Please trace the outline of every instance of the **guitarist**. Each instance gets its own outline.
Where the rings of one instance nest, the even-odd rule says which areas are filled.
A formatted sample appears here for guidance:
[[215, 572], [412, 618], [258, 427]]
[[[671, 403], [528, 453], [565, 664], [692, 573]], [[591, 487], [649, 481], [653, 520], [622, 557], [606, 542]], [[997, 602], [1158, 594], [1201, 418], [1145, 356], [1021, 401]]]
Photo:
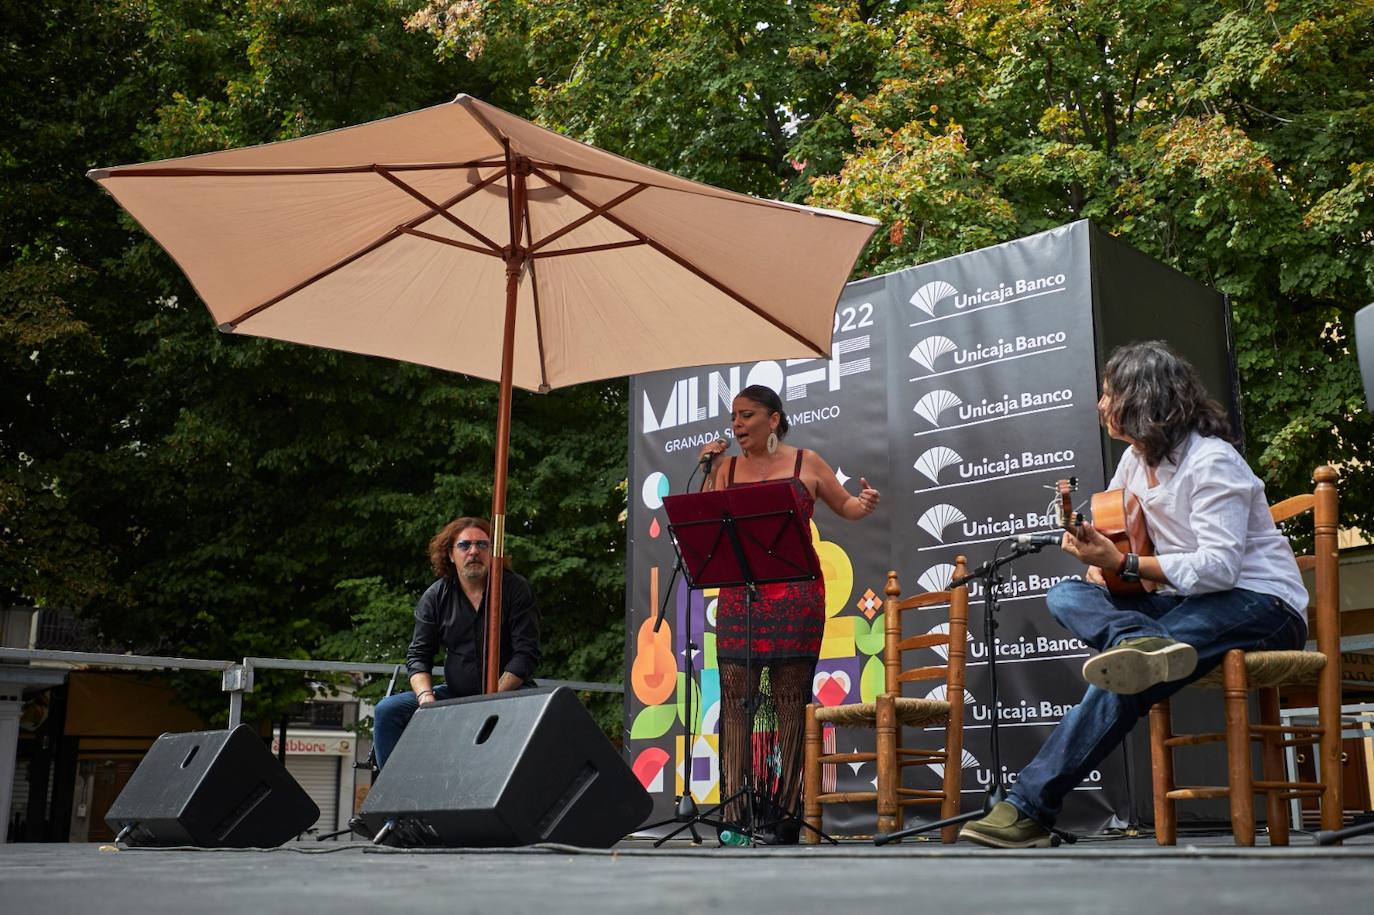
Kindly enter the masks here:
[[[1307, 595], [1291, 547], [1272, 522], [1262, 483], [1235, 449], [1226, 415], [1207, 395], [1194, 368], [1161, 340], [1124, 345], [1113, 352], [1104, 370], [1098, 416], [1111, 437], [1130, 444], [1108, 487], [1125, 489], [1140, 500], [1157, 556], [1143, 557], [1122, 550], [1090, 525], [1064, 535], [1061, 548], [1087, 565], [1085, 580], [1061, 582], [1048, 593], [1047, 604], [1055, 619], [1100, 653], [1085, 662], [1083, 672], [1090, 685], [1081, 702], [1062, 719], [1034, 759], [1021, 771], [1007, 801], [997, 804], [986, 816], [965, 825], [960, 835], [979, 844], [997, 847], [1046, 847], [1065, 796], [1113, 750], [1151, 706], [1217, 666], [1229, 649], [1294, 650], [1305, 644]], [[1123, 580], [1155, 582], [1155, 590], [1126, 598], [1110, 593], [1104, 585], [1103, 570], [1115, 571]]]

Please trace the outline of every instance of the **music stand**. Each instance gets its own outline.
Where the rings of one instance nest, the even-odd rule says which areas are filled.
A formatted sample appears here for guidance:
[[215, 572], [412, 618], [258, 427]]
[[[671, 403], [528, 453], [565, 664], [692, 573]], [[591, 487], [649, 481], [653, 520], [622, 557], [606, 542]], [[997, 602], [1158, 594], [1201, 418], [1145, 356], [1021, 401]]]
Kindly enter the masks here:
[[[752, 608], [758, 585], [820, 579], [821, 573], [797, 492], [790, 480], [778, 480], [721, 490], [664, 496], [664, 507], [669, 520], [670, 537], [679, 558], [690, 589], [745, 587], [746, 655], [746, 694], [752, 681]], [[748, 835], [752, 846], [757, 830], [752, 763], [746, 766], [742, 786], [708, 811], [696, 816], [658, 841], [657, 845], [699, 822], [719, 828], [736, 825], [709, 817], [741, 796], [745, 797], [748, 821], [740, 831]], [[752, 740], [754, 699], [745, 700], [750, 729], [744, 740]], [[691, 792], [691, 771], [685, 773], [686, 793]]]

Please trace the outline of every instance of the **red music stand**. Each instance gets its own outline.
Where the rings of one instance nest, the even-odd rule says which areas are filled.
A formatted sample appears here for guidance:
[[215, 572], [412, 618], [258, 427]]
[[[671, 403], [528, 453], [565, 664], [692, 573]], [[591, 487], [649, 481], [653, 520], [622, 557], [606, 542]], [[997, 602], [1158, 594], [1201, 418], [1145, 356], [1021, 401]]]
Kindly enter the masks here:
[[763, 584], [820, 579], [822, 574], [811, 541], [809, 527], [802, 523], [802, 510], [797, 490], [790, 480], [778, 480], [721, 490], [665, 496], [663, 500], [672, 539], [683, 561], [684, 574], [691, 589], [739, 586], [752, 587]]
[[[671, 539], [690, 588], [745, 587], [746, 653], [746, 683], [752, 682], [752, 606], [758, 585], [820, 579], [822, 574], [796, 488], [790, 479], [749, 484], [728, 489], [665, 496], [663, 500]], [[709, 814], [725, 807], [742, 794], [747, 799], [748, 823], [735, 827], [754, 843], [757, 831], [752, 764], [745, 769], [743, 785], [705, 814], [694, 815], [690, 822], [659, 840], [659, 845], [693, 823], [702, 822], [719, 827], [737, 825], [709, 819]], [[754, 709], [748, 708], [751, 722]]]

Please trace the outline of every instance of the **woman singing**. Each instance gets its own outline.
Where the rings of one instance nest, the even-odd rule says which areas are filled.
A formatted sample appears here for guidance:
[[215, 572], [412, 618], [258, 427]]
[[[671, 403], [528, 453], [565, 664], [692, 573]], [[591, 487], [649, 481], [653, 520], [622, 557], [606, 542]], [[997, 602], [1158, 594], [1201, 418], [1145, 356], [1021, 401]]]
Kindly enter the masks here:
[[[761, 585], [752, 604], [752, 620], [746, 620], [744, 588], [721, 588], [716, 615], [716, 649], [721, 681], [721, 720], [720, 745], [722, 797], [728, 797], [741, 788], [750, 753], [752, 731], [749, 710], [758, 698], [761, 670], [767, 667], [771, 707], [759, 711], [775, 723], [776, 743], [753, 754], [758, 839], [779, 844], [796, 843], [799, 831], [796, 812], [801, 786], [804, 710], [811, 697], [814, 667], [819, 655], [825, 620], [824, 581], [819, 580]], [[746, 387], [732, 402], [732, 433], [742, 453], [721, 463], [707, 477], [705, 489], [721, 489], [789, 479], [799, 495], [804, 523], [809, 523], [817, 499], [846, 520], [860, 520], [875, 511], [881, 495], [861, 478], [859, 496], [849, 495], [831, 468], [817, 453], [782, 443], [789, 426], [778, 394], [764, 385]], [[747, 801], [741, 797], [725, 811], [725, 819], [738, 823], [747, 817]], [[720, 454], [729, 446], [721, 439], [702, 448], [702, 461]]]

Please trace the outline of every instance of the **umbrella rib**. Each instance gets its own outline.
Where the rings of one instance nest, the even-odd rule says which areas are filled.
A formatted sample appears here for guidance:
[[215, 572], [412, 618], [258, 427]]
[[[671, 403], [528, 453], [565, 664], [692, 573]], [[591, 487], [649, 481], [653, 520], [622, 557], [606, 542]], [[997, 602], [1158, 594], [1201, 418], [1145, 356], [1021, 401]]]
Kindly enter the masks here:
[[469, 96], [461, 97], [455, 100], [490, 136], [500, 144], [504, 145], [509, 142], [509, 138], [500, 132], [477, 107], [470, 103], [477, 101]]
[[514, 180], [516, 164], [511, 148], [509, 138], [502, 138], [506, 165], [504, 172], [507, 204], [508, 226], [511, 254], [514, 254], [518, 243], [519, 232], [516, 220]]
[[[221, 168], [159, 167], [148, 168], [132, 167], [97, 168], [88, 171], [88, 178], [98, 181], [108, 178], [152, 177], [249, 177], [346, 174], [372, 172], [379, 167], [374, 164], [340, 166], [256, 168], [238, 167]], [[440, 163], [414, 163], [379, 166], [393, 171], [441, 170], [467, 168], [488, 168], [504, 166], [504, 160], [479, 160], [464, 162]]]
[[[818, 356], [827, 356], [828, 352], [820, 349], [798, 331], [774, 318], [753, 302], [681, 255], [635, 228], [614, 214], [607, 212], [601, 215], [613, 224], [637, 238], [656, 251], [739, 303], [765, 321], [804, 345]], [[541, 169], [535, 168], [535, 172], [545, 181], [561, 189], [575, 200], [590, 208], [595, 207], [592, 203]]]
[[[829, 212], [815, 208], [756, 197], [693, 182], [699, 188], [685, 188], [624, 177], [556, 163], [531, 160], [538, 167], [557, 170], [563, 173], [596, 178], [625, 184], [635, 181], [648, 187], [667, 192], [699, 196], [723, 201], [768, 208], [832, 219], [863, 222], [877, 222], [866, 217], [859, 217], [852, 214]], [[688, 182], [692, 179], [681, 179]]]
[[568, 255], [592, 253], [602, 251], [647, 245], [645, 239], [638, 239], [563, 249], [538, 253], [531, 256], [536, 259], [541, 259]]
[[[377, 166], [375, 170], [383, 177], [431, 209], [430, 215], [437, 215], [445, 219], [485, 244], [496, 254], [502, 254], [502, 248], [479, 231], [448, 212], [448, 207], [435, 202], [419, 191], [399, 179], [382, 166]], [[502, 174], [498, 172], [491, 176], [492, 181]], [[485, 185], [480, 183], [469, 190], [475, 190]]]
[[[527, 261], [531, 282], [531, 289], [534, 314], [536, 340], [541, 380], [540, 390], [545, 393], [550, 387], [547, 380], [541, 310], [539, 300], [538, 281], [533, 254]], [[529, 201], [527, 196], [524, 201], [524, 220], [527, 252], [532, 250], [532, 223], [529, 208]]]
[[[433, 216], [433, 210], [419, 215], [389, 231], [377, 239], [297, 284], [219, 326], [221, 330], [231, 331], [244, 321], [322, 279], [391, 241]], [[451, 207], [501, 176], [500, 171], [482, 182], [466, 189], [443, 203], [440, 208]]]
[[577, 219], [538, 241], [530, 243], [529, 252], [533, 254], [543, 247], [605, 213], [648, 188], [648, 184], [640, 183], [607, 203], [595, 208], [590, 212]]
[[497, 257], [501, 256], [499, 252], [494, 252], [487, 248], [469, 244], [450, 238], [408, 227], [403, 227], [401, 231], [406, 234], [444, 244], [487, 256]]

